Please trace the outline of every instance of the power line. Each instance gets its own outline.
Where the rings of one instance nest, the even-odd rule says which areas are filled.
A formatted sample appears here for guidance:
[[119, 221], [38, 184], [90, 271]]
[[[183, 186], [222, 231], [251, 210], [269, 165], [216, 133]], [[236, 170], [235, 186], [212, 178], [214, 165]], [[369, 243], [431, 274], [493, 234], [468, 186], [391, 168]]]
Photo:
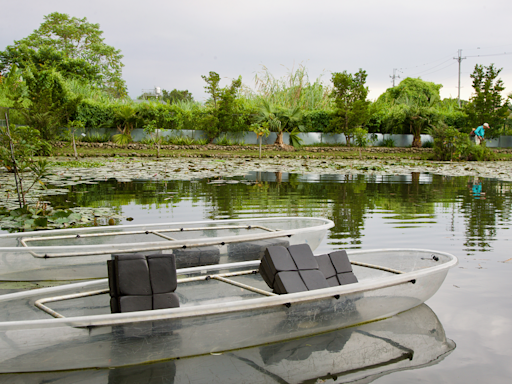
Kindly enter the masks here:
[[478, 55], [466, 56], [469, 57], [482, 57], [495, 56], [508, 55], [512, 54], [512, 52], [503, 52], [505, 53], [494, 54]]
[[414, 76], [422, 73], [427, 72], [451, 60], [451, 58], [447, 60], [446, 60], [439, 64], [435, 66], [428, 69], [426, 69], [424, 70], [411, 75], [412, 76]]

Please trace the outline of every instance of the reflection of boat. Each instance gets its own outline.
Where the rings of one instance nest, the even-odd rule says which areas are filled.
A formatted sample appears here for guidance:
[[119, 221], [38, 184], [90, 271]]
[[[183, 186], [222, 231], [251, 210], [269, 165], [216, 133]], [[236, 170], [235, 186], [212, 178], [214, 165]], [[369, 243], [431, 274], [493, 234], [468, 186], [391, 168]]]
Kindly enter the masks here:
[[85, 228], [29, 232], [0, 235], [0, 281], [69, 280], [74, 280], [106, 277], [105, 261], [111, 258], [111, 253], [136, 252], [160, 253], [175, 253], [178, 268], [259, 259], [268, 245], [307, 243], [314, 249], [320, 244], [328, 229], [334, 225], [331, 219], [288, 217], [286, 218], [269, 218], [204, 221], [146, 225], [129, 225], [106, 227], [89, 227]]
[[[260, 265], [258, 261], [199, 267], [178, 270], [178, 295], [182, 307], [147, 311], [109, 314], [108, 280], [100, 280], [16, 293], [0, 296], [0, 372], [33, 372], [95, 368], [117, 367], [225, 351], [308, 336], [388, 317], [422, 304], [436, 292], [444, 280], [449, 268], [457, 264], [457, 258], [447, 253], [423, 250], [387, 249], [388, 250], [348, 251], [358, 283], [281, 295], [273, 295], [258, 273], [252, 273]], [[33, 304], [46, 311], [39, 311]]]
[[337, 383], [368, 383], [383, 375], [397, 371], [428, 366], [438, 363], [455, 348], [455, 343], [446, 337], [442, 326], [436, 316], [429, 307], [424, 304], [415, 308], [384, 320], [322, 334], [289, 341], [227, 352], [215, 355], [210, 355], [114, 369], [73, 371], [0, 376], [6, 382], [18, 380], [28, 384], [50, 382], [55, 384], [76, 382], [113, 383], [131, 384], [164, 382], [183, 383], [196, 383], [200, 382], [217, 383], [287, 383], [320, 382], [330, 379]]

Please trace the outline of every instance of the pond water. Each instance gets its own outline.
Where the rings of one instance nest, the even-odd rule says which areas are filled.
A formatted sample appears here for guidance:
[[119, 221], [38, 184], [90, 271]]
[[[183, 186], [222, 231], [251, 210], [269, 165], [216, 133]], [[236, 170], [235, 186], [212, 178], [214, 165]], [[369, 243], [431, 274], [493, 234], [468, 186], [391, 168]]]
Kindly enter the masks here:
[[[265, 363], [264, 368], [251, 357], [251, 351], [223, 356], [210, 356], [119, 370], [72, 373], [22, 375], [3, 378], [15, 382], [103, 382], [107, 383], [220, 382], [355, 382], [402, 383], [418, 382], [433, 383], [509, 383], [512, 376], [512, 259], [511, 245], [512, 183], [483, 178], [442, 176], [423, 173], [396, 176], [342, 175], [308, 175], [250, 172], [245, 177], [161, 182], [140, 181], [124, 182], [109, 180], [93, 185], [74, 185], [68, 195], [50, 197], [54, 206], [68, 207], [73, 206], [112, 207], [126, 218], [120, 223], [127, 224], [270, 216], [319, 216], [331, 219], [336, 223], [316, 252], [324, 252], [342, 248], [423, 248], [449, 252], [459, 257], [459, 265], [452, 269], [439, 291], [424, 305], [413, 312], [380, 322], [372, 329], [360, 328], [316, 337], [299, 341], [299, 345], [286, 343], [255, 352]], [[421, 363], [404, 365], [386, 354], [391, 346], [399, 343], [399, 329], [421, 327], [402, 342], [417, 340], [407, 350], [417, 350], [429, 356], [425, 350], [437, 348], [427, 343], [428, 333], [454, 340], [456, 347], [448, 339], [448, 344]], [[368, 366], [353, 364], [344, 356], [334, 354], [353, 347], [367, 362]], [[297, 361], [304, 367], [319, 367], [320, 371], [300, 376]], [[373, 338], [373, 344], [359, 337], [382, 331], [386, 337]], [[333, 353], [331, 340], [344, 340]], [[382, 361], [370, 359], [382, 352]], [[323, 372], [319, 362], [329, 361]], [[421, 358], [418, 351], [412, 362]], [[387, 347], [379, 344], [386, 339]]]

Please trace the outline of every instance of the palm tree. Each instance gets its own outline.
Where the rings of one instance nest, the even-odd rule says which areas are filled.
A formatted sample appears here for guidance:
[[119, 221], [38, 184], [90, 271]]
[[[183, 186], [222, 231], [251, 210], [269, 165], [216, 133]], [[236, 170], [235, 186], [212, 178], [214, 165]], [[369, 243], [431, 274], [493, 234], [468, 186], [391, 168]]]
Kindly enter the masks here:
[[288, 108], [279, 108], [271, 104], [266, 100], [262, 98], [259, 110], [258, 123], [267, 123], [271, 132], [276, 132], [277, 136], [275, 144], [284, 147], [283, 137], [283, 133], [288, 131], [293, 125], [299, 123], [302, 117], [302, 113], [299, 106]]

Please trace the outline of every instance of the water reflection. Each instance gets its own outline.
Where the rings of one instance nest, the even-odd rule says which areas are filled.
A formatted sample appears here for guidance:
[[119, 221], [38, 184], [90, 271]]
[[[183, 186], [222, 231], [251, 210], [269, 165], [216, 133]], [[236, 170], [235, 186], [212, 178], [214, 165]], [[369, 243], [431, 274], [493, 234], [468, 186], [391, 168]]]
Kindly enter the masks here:
[[330, 232], [331, 246], [339, 248], [357, 248], [361, 246], [365, 230], [375, 217], [382, 218], [385, 225], [391, 225], [395, 228], [426, 228], [447, 222], [448, 231], [456, 232], [459, 219], [463, 221], [466, 252], [488, 251], [495, 240], [497, 227], [510, 220], [512, 197], [511, 184], [495, 180], [464, 177], [449, 177], [415, 172], [408, 175], [303, 175], [279, 172], [252, 172], [243, 177], [227, 179], [155, 182], [146, 181], [120, 182], [109, 180], [93, 185], [77, 185], [70, 187], [70, 195], [51, 197], [53, 205], [64, 208], [74, 205], [93, 207], [112, 207], [133, 219], [132, 224], [140, 223], [271, 216], [322, 216], [333, 220], [337, 224]]
[[87, 382], [116, 384], [169, 383], [303, 383], [329, 382], [344, 383], [362, 380], [367, 383], [394, 371], [411, 369], [436, 364], [455, 348], [455, 343], [446, 337], [442, 326], [434, 312], [425, 304], [388, 319], [315, 336], [219, 354], [167, 361], [153, 364], [105, 370], [90, 370], [67, 372], [12, 375], [0, 376], [1, 382], [46, 383], [74, 383]]

